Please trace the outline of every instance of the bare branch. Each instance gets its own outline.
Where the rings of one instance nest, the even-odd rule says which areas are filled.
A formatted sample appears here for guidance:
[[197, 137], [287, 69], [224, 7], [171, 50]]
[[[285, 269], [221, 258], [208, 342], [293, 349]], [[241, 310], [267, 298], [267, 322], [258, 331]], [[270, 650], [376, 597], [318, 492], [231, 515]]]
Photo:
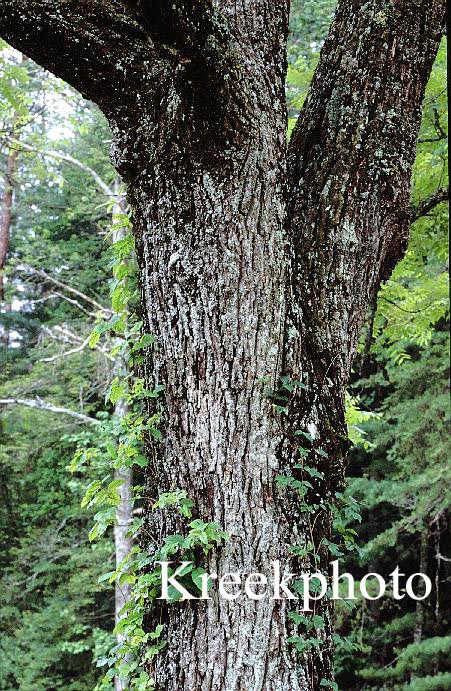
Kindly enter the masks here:
[[[86, 349], [89, 345], [90, 336], [84, 339], [76, 339], [80, 341], [79, 345], [67, 351], [60, 353], [56, 354], [52, 356], [41, 358], [40, 362], [52, 362], [78, 353]], [[115, 358], [112, 357], [108, 351], [102, 348], [97, 344], [93, 349], [103, 354], [107, 358], [113, 362], [115, 362]]]
[[59, 359], [64, 358], [69, 356], [80, 352], [86, 348], [89, 343], [90, 337], [88, 336], [80, 345], [67, 351], [51, 356], [42, 358], [40, 362], [52, 362]]
[[93, 178], [99, 190], [107, 196], [114, 197], [116, 196], [115, 192], [108, 186], [96, 172], [96, 171], [79, 160], [66, 153], [53, 150], [49, 150], [43, 151], [38, 148], [17, 140], [13, 137], [5, 137], [4, 139], [14, 146], [15, 150], [29, 152], [38, 154], [42, 156], [47, 157], [66, 162], [81, 169]]
[[0, 7], [0, 35], [14, 47], [77, 88], [84, 96], [97, 102], [104, 111], [114, 111], [133, 98], [132, 85], [127, 83], [127, 75], [135, 74], [134, 83], [138, 83], [140, 70], [144, 58], [150, 60], [154, 48], [149, 36], [123, 4], [116, 0], [3, 0]]
[[53, 299], [57, 298], [62, 299], [71, 304], [75, 306], [81, 311], [88, 316], [95, 318], [97, 314], [88, 310], [76, 300], [70, 298], [62, 293], [56, 291], [41, 298], [36, 299], [28, 301], [27, 300], [27, 304], [32, 305], [38, 304]]
[[74, 418], [82, 422], [90, 424], [99, 424], [100, 421], [84, 414], [65, 408], [54, 405], [37, 397], [34, 399], [30, 399], [10, 398], [0, 399], [0, 405], [20, 405], [53, 413], [66, 415]]
[[429, 304], [425, 305], [418, 309], [414, 310], [410, 310], [403, 307], [396, 302], [382, 295], [380, 299], [396, 307], [403, 312], [411, 314], [422, 313], [434, 304], [435, 301], [430, 302]]
[[418, 140], [418, 144], [431, 143], [435, 143], [447, 138], [446, 134], [445, 136], [441, 136], [431, 137], [421, 138]]
[[428, 143], [433, 143], [441, 141], [447, 138], [447, 134], [441, 124], [438, 108], [435, 106], [433, 107], [434, 117], [434, 127], [436, 131], [436, 136], [432, 137], [420, 138], [418, 141], [419, 144]]
[[37, 269], [31, 266], [27, 265], [23, 268], [32, 274], [40, 276], [51, 283], [66, 291], [75, 295], [93, 306], [105, 314], [114, 314], [113, 310], [102, 305], [97, 301], [78, 290], [68, 285], [41, 269]]
[[451, 558], [446, 557], [438, 552], [436, 554], [436, 558], [437, 560], [441, 560], [446, 562], [451, 563]]
[[413, 207], [412, 212], [412, 216], [411, 221], [412, 223], [416, 221], [420, 218], [428, 215], [435, 207], [449, 199], [449, 190], [446, 188], [439, 188], [438, 190], [426, 199], [422, 201], [417, 205]]
[[66, 326], [56, 325], [52, 328], [42, 325], [42, 332], [49, 336], [53, 340], [60, 342], [67, 343], [80, 343], [84, 340], [73, 332], [69, 330]]
[[447, 134], [444, 129], [441, 123], [440, 118], [440, 114], [436, 105], [433, 109], [434, 113], [434, 126], [436, 130], [437, 134], [437, 136], [441, 139], [447, 138]]

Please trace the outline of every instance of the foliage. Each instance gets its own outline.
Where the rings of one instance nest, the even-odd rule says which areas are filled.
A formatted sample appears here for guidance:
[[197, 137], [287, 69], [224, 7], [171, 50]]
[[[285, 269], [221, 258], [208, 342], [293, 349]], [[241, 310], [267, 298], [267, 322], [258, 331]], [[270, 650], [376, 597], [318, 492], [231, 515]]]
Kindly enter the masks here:
[[[338, 650], [339, 679], [346, 688], [359, 688], [359, 679], [363, 678], [369, 688], [400, 688], [398, 684], [407, 684], [411, 675], [430, 677], [433, 671], [439, 676], [449, 672], [446, 655], [432, 656], [432, 651], [448, 643], [443, 637], [447, 629], [449, 612], [446, 586], [450, 567], [437, 556], [447, 552], [449, 547], [446, 535], [449, 525], [450, 486], [448, 464], [449, 452], [448, 433], [450, 420], [448, 387], [449, 365], [448, 337], [444, 332], [436, 331], [427, 347], [422, 349], [412, 344], [409, 350], [410, 358], [399, 363], [382, 360], [383, 370], [375, 363], [377, 371], [366, 379], [355, 382], [365, 403], [378, 411], [378, 415], [363, 422], [364, 430], [372, 445], [364, 451], [355, 449], [352, 454], [349, 491], [360, 503], [362, 510], [362, 525], [358, 528], [363, 545], [360, 561], [346, 564], [352, 574], [370, 570], [388, 574], [398, 564], [402, 573], [426, 572], [436, 586], [424, 606], [417, 606], [408, 598], [395, 603], [389, 596], [370, 608], [365, 602], [360, 602], [352, 614], [337, 612], [339, 631], [357, 641], [361, 653], [358, 660]], [[412, 647], [415, 636], [422, 639]]]
[[[88, 517], [80, 506], [83, 490], [81, 481], [68, 479], [66, 468], [78, 444], [95, 434], [93, 430], [83, 430], [73, 418], [17, 406], [2, 408], [0, 426], [0, 468], [2, 500], [0, 506], [1, 581], [0, 608], [2, 635], [0, 646], [0, 688], [34, 691], [41, 689], [91, 691], [99, 674], [92, 663], [112, 629], [113, 605], [111, 588], [97, 582], [97, 575], [112, 556], [111, 541], [103, 539], [91, 546], [88, 539]], [[59, 339], [56, 327], [83, 339], [89, 318], [77, 305], [64, 298], [72, 294], [57, 289], [34, 272], [41, 269], [85, 294], [103, 300], [107, 271], [103, 237], [107, 216], [95, 183], [69, 164], [24, 152], [19, 154], [5, 300], [0, 317], [0, 397], [34, 398], [38, 396], [59, 406], [93, 415], [101, 408], [101, 395], [110, 368], [102, 353], [81, 351], [70, 357], [58, 357], [71, 346]], [[14, 126], [13, 135], [32, 147], [57, 149], [78, 157], [107, 177], [112, 175], [101, 141], [106, 138], [104, 122], [92, 108], [29, 61], [18, 63], [15, 55], [8, 51], [0, 54], [0, 76], [2, 133]], [[47, 106], [61, 98], [64, 93], [64, 114]], [[0, 136], [2, 161], [10, 144]], [[57, 357], [50, 363], [43, 358]]]
[[[108, 320], [99, 320], [89, 339], [90, 346], [94, 348], [105, 334], [122, 337], [121, 345], [113, 345], [111, 354], [129, 359], [121, 377], [117, 376], [110, 382], [105, 401], [114, 404], [122, 398], [130, 412], [119, 420], [103, 423], [94, 447], [79, 447], [69, 467], [72, 472], [95, 471], [96, 476], [87, 487], [80, 506], [88, 508], [95, 507], [94, 524], [89, 534], [89, 541], [100, 538], [116, 520], [115, 510], [120, 501], [119, 488], [124, 480], [114, 478], [114, 470], [135, 466], [141, 469], [147, 465], [142, 440], [147, 436], [157, 441], [162, 437], [158, 426], [160, 421], [159, 398], [164, 394], [164, 387], [158, 386], [148, 391], [136, 373], [142, 360], [142, 352], [153, 345], [154, 337], [143, 332], [142, 323], [130, 309], [135, 293], [135, 273], [129, 252], [134, 251], [133, 237], [129, 231], [112, 244], [110, 266], [114, 277], [110, 284], [110, 294], [114, 315]], [[98, 666], [109, 668], [97, 688], [108, 688], [111, 681], [118, 675], [129, 687], [142, 691], [154, 688], [154, 679], [148, 671], [154, 658], [167, 644], [161, 637], [164, 626], [158, 625], [153, 632], [144, 632], [144, 618], [150, 604], [161, 593], [161, 567], [154, 568], [160, 561], [171, 561], [171, 557], [178, 555], [179, 560], [190, 562], [179, 577], [179, 582], [186, 587], [200, 588], [200, 575], [206, 572], [201, 564], [195, 565], [199, 551], [205, 555], [215, 546], [219, 545], [229, 537], [217, 523], [196, 518], [187, 524], [185, 532], [166, 536], [160, 544], [154, 544], [152, 553], [135, 546], [116, 569], [99, 576], [99, 583], [131, 583], [133, 588], [130, 600], [125, 605], [113, 632], [124, 638], [108, 652], [108, 656], [97, 661]], [[192, 518], [193, 503], [183, 490], [175, 489], [159, 496], [153, 505], [153, 510], [175, 510], [186, 521]], [[143, 528], [141, 519], [136, 519], [130, 531], [135, 537]], [[172, 603], [180, 600], [180, 593], [170, 585], [169, 593]], [[153, 403], [153, 414], [142, 415], [143, 402]], [[135, 486], [135, 501], [141, 500], [142, 486]], [[128, 226], [126, 218], [117, 218], [116, 223]], [[111, 436], [116, 437], [116, 443], [112, 443]]]
[[[448, 266], [448, 212], [446, 203], [442, 202], [420, 217], [412, 224], [410, 241], [405, 257], [396, 267], [391, 277], [381, 289], [378, 299], [378, 307], [374, 326], [375, 342], [375, 352], [384, 352], [387, 358], [399, 361], [408, 356], [405, 349], [413, 343], [423, 347], [429, 343], [434, 333], [436, 323], [449, 319]], [[412, 203], [414, 211], [421, 206], [421, 202], [432, 199], [438, 190], [446, 189], [448, 185], [447, 176], [447, 127], [446, 74], [446, 39], [443, 39], [427, 89], [417, 155], [413, 175]]]

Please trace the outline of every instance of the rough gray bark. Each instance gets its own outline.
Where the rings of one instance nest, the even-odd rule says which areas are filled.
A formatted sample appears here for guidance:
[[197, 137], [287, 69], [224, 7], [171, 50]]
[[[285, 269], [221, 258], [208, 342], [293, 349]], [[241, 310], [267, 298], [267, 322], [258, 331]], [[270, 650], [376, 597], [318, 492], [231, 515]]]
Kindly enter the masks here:
[[[217, 571], [268, 572], [271, 559], [289, 563], [288, 546], [303, 541], [306, 528], [298, 515], [296, 499], [276, 489], [275, 476], [293, 465], [293, 430], [309, 428], [314, 436], [313, 449], [328, 451], [328, 460], [316, 454], [316, 462], [327, 478], [313, 490], [327, 500], [342, 482], [347, 447], [342, 398], [367, 303], [403, 252], [409, 219], [409, 181], [423, 93], [440, 37], [445, 5], [443, 0], [355, 1], [342, 0], [288, 153], [285, 142], [284, 73], [288, 2], [207, 0], [143, 3], [131, 2], [5, 0], [0, 11], [0, 31], [6, 39], [67, 80], [100, 105], [110, 121], [114, 135], [113, 160], [128, 185], [139, 254], [143, 315], [158, 344], [146, 361], [147, 384], [165, 384], [164, 441], [156, 449], [148, 480], [150, 496], [173, 486], [186, 489], [202, 519], [218, 521], [232, 536], [226, 546], [212, 551], [206, 568]], [[211, 603], [186, 603], [149, 615], [165, 622], [169, 649], [157, 658], [156, 673], [160, 687], [172, 691], [307, 691], [331, 674], [329, 651], [309, 662], [297, 660], [285, 641], [290, 633], [286, 602], [238, 600], [230, 603], [215, 597]], [[264, 389], [278, 390], [281, 374], [301, 380], [305, 386], [290, 398], [288, 420], [282, 426]], [[316, 522], [318, 538], [329, 533], [328, 516]], [[169, 518], [160, 525], [163, 532], [173, 527]]]

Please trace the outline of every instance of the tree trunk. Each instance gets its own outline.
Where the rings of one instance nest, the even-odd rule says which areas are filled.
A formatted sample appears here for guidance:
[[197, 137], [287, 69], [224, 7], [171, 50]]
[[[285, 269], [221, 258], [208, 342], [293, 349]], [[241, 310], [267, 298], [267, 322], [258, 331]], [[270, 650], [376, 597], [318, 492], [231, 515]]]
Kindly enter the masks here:
[[[5, 301], [4, 280], [4, 271], [8, 253], [12, 220], [13, 201], [15, 184], [15, 174], [17, 165], [17, 161], [19, 152], [17, 148], [12, 147], [8, 152], [6, 161], [6, 165], [0, 211], [0, 312], [8, 313], [12, 307]], [[1, 339], [5, 352], [9, 349], [10, 331], [6, 322], [2, 328]]]
[[[289, 545], [303, 545], [310, 536], [309, 522], [300, 513], [298, 495], [277, 488], [276, 475], [290, 472], [297, 461], [295, 430], [308, 431], [312, 438], [310, 462], [325, 474], [307, 499], [318, 504], [332, 500], [343, 481], [347, 445], [343, 398], [362, 322], [372, 296], [404, 251], [408, 222], [408, 192], [424, 89], [441, 34], [445, 3], [441, 0], [341, 2], [297, 128], [287, 152], [284, 84], [288, 2], [205, 0], [144, 3], [139, 0], [109, 3], [6, 0], [0, 12], [0, 30], [6, 38], [97, 101], [109, 119], [114, 134], [113, 161], [128, 186], [139, 257], [143, 313], [147, 329], [156, 336], [156, 345], [144, 363], [147, 387], [164, 384], [163, 442], [150, 450], [148, 496], [174, 488], [184, 489], [195, 504], [196, 517], [217, 522], [232, 536], [225, 545], [212, 550], [204, 564], [209, 572], [271, 573], [271, 560], [298, 570], [302, 564], [290, 560]], [[323, 652], [311, 661], [296, 657], [287, 640], [291, 632], [288, 601], [238, 599], [230, 602], [213, 595], [211, 600], [156, 607], [149, 615], [148, 627], [163, 621], [168, 648], [155, 659], [158, 684], [167, 691], [302, 691], [319, 688], [322, 678], [331, 679], [329, 634]], [[324, 510], [314, 516], [316, 544], [330, 533], [330, 516]], [[173, 530], [175, 520], [164, 512], [158, 527], [160, 536]], [[298, 382], [287, 397], [282, 376]], [[273, 404], [284, 402], [287, 413], [280, 415]], [[148, 506], [147, 523], [158, 520]], [[52, 49], [47, 35], [60, 37]], [[328, 555], [322, 550], [320, 565], [324, 568]], [[24, 15], [32, 20], [33, 31], [28, 30]]]
[[[420, 643], [423, 638], [423, 630], [425, 622], [425, 604], [423, 600], [418, 600], [416, 604], [415, 624], [414, 628], [413, 637], [413, 643]], [[427, 527], [424, 527], [419, 539], [420, 543], [419, 564], [418, 572], [428, 574], [428, 541], [429, 535]], [[423, 581], [418, 593], [418, 596], [423, 596], [425, 587]], [[414, 674], [410, 677], [413, 678]]]
[[[212, 553], [205, 566], [209, 572], [269, 573], [273, 559], [288, 564], [288, 546], [294, 543], [296, 532], [285, 497], [277, 497], [275, 478], [281, 467], [278, 455], [281, 440], [277, 416], [265, 391], [276, 388], [280, 371], [286, 298], [285, 285], [288, 245], [284, 225], [285, 193], [285, 108], [281, 74], [276, 84], [255, 72], [252, 76], [260, 100], [247, 134], [221, 159], [213, 141], [212, 160], [191, 146], [179, 153], [177, 140], [151, 160], [139, 190], [132, 188], [130, 197], [137, 229], [141, 284], [148, 332], [155, 334], [157, 345], [147, 361], [147, 385], [165, 384], [164, 443], [157, 448], [158, 467], [149, 478], [148, 496], [155, 496], [174, 487], [184, 489], [196, 503], [196, 515], [206, 521], [217, 521], [231, 536], [226, 545]], [[248, 689], [300, 690], [309, 688], [305, 673], [286, 644], [289, 629], [286, 602], [240, 600], [239, 604], [214, 597], [213, 602], [164, 607], [151, 618], [166, 623], [165, 638], [171, 641], [170, 652], [157, 660], [157, 677], [162, 689], [186, 691]], [[160, 132], [171, 126], [170, 118], [183, 116], [177, 101], [166, 105]], [[152, 152], [156, 142], [150, 141], [144, 149]]]
[[[0, 210], [0, 303], [4, 301], [4, 270], [8, 252], [12, 218], [12, 213], [15, 184], [15, 177], [19, 152], [19, 148], [13, 145], [8, 150], [6, 160], [6, 166]], [[10, 125], [10, 136], [14, 136], [16, 126], [19, 120], [19, 114], [16, 110], [12, 117], [12, 121]], [[23, 62], [23, 55], [19, 55], [19, 63]]]
[[[416, 602], [415, 615], [415, 621], [413, 635], [413, 642], [419, 644], [423, 639], [423, 631], [425, 623], [425, 616], [426, 612], [425, 607], [425, 603], [422, 599]], [[424, 526], [419, 538], [420, 545], [419, 560], [418, 572], [428, 574], [428, 553], [429, 531], [427, 526]], [[422, 582], [417, 596], [424, 596], [424, 582]], [[416, 676], [414, 672], [411, 672], [409, 676], [411, 684]]]
[[6, 170], [4, 178], [3, 194], [1, 201], [0, 224], [0, 301], [4, 301], [4, 269], [8, 251], [10, 232], [12, 217], [12, 209], [14, 189], [14, 179], [17, 163], [18, 154], [19, 152], [17, 148], [11, 148], [8, 153], [6, 163]]

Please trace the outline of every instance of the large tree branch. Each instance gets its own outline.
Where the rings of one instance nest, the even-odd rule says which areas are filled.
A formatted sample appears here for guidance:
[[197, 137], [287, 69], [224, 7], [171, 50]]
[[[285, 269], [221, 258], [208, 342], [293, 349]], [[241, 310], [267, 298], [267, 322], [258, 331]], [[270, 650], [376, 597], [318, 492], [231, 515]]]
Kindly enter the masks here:
[[[282, 44], [288, 27], [289, 0], [243, 0], [239, 3], [232, 3], [228, 0], [174, 0], [170, 2], [163, 0], [122, 0], [122, 4], [131, 10], [138, 22], [144, 26], [157, 43], [161, 42], [178, 50], [186, 57], [196, 57], [205, 52], [217, 58], [224, 56], [224, 51], [228, 52], [232, 35], [241, 46], [248, 44], [256, 52], [263, 50], [271, 60], [279, 58], [278, 43]], [[265, 30], [261, 31], [264, 20]], [[218, 80], [222, 76], [217, 74]]]
[[[261, 64], [276, 66], [281, 81], [288, 13], [288, 0], [275, 3], [271, 0], [245, 0], [238, 5], [224, 0], [172, 0], [52, 0], [3, 0], [0, 9], [0, 36], [77, 89], [86, 97], [96, 102], [109, 119], [115, 139], [121, 139], [122, 158], [125, 149], [135, 164], [141, 149], [135, 138], [145, 122], [146, 130], [157, 124], [168, 110], [181, 115], [174, 120], [174, 132], [167, 132], [165, 138], [189, 138], [204, 151], [212, 147], [229, 149], [232, 142], [248, 137], [253, 128], [252, 80], [256, 77], [264, 83], [267, 79]], [[113, 154], [117, 168], [125, 179], [133, 166], [117, 157], [115, 148]], [[261, 30], [263, 20], [267, 30]]]
[[182, 51], [187, 57], [194, 49], [197, 53], [209, 42], [211, 43], [209, 50], [217, 48], [221, 39], [227, 42], [227, 30], [219, 15], [214, 9], [212, 0], [175, 0], [171, 2], [164, 0], [153, 0], [149, 2], [145, 0], [122, 0], [122, 5], [131, 10], [137, 21], [153, 36], [155, 40]]
[[382, 280], [386, 279], [405, 250], [410, 218], [410, 180], [425, 88], [442, 34], [445, 9], [445, 0], [403, 0], [390, 4], [380, 0], [363, 2], [341, 0], [307, 98], [291, 140], [289, 154], [290, 196], [289, 215], [295, 252], [293, 288], [303, 308], [304, 342], [323, 362], [323, 369], [338, 352], [337, 370], [342, 378], [347, 376], [368, 304]]
[[[116, 0], [2, 0], [0, 8], [0, 35], [14, 47], [74, 86], [86, 97], [97, 102], [106, 112], [115, 111], [120, 103], [129, 103], [134, 96], [132, 85], [139, 81], [142, 71], [142, 60], [151, 58], [155, 48], [150, 38], [123, 3]], [[127, 79], [132, 72], [136, 75], [133, 81]]]
[[217, 105], [225, 93], [239, 93], [240, 64], [229, 24], [210, 0], [172, 0], [153, 0], [149, 3], [142, 0], [3, 0], [0, 9], [0, 35], [12, 45], [78, 89], [83, 95], [97, 103], [109, 118], [115, 120], [121, 112], [128, 120], [127, 107], [132, 104], [140, 108], [147, 105], [142, 99], [145, 92], [147, 102], [150, 89], [161, 95], [176, 76], [182, 77], [185, 89], [190, 93], [197, 92], [197, 99], [215, 98]]

